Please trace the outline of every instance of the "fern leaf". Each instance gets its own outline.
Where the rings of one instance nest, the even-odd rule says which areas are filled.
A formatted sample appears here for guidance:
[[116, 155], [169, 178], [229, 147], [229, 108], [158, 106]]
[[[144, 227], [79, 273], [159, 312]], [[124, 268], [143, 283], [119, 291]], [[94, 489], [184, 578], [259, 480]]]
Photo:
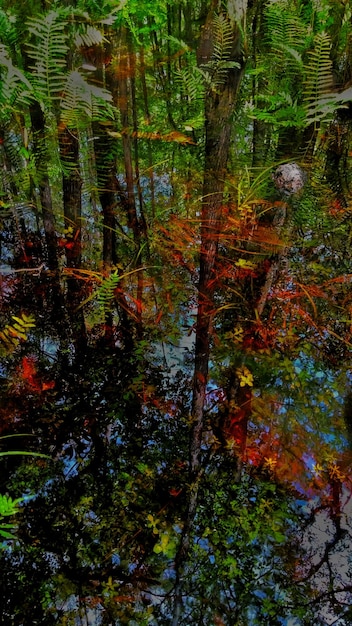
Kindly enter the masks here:
[[111, 102], [112, 98], [111, 94], [105, 89], [89, 84], [81, 74], [77, 71], [71, 71], [67, 77], [64, 92], [61, 102], [62, 111], [62, 121], [69, 127], [80, 127], [82, 120], [82, 116], [86, 119], [99, 119], [103, 114], [102, 108], [104, 111], [104, 119], [106, 119], [106, 103]]
[[77, 48], [82, 47], [90, 47], [99, 45], [103, 43], [106, 39], [103, 34], [100, 30], [90, 25], [86, 25], [84, 29], [83, 29], [78, 33], [75, 38], [75, 43]]
[[0, 8], [0, 27], [1, 39], [6, 42], [7, 47], [12, 53], [16, 54], [18, 50], [18, 46], [20, 42], [19, 31], [15, 26], [9, 15], [4, 11]]
[[326, 33], [318, 33], [315, 38], [315, 43], [313, 51], [308, 52], [309, 62], [306, 68], [306, 79], [304, 89], [305, 102], [308, 102], [316, 99], [323, 94], [328, 92], [331, 88], [332, 84], [332, 62], [330, 58], [331, 43], [330, 36]]
[[298, 6], [286, 0], [280, 0], [277, 2], [268, 4], [264, 12], [265, 22], [265, 42], [269, 48], [275, 52], [286, 47], [292, 50], [303, 51], [307, 44], [307, 27], [301, 17]]
[[213, 37], [213, 44], [212, 59], [198, 69], [203, 75], [207, 88], [216, 90], [225, 83], [230, 69], [240, 68], [240, 64], [233, 59], [234, 41], [234, 35], [233, 24], [226, 14], [221, 13], [220, 15], [215, 14], [213, 18], [213, 25], [212, 29]]
[[19, 344], [19, 340], [16, 338], [10, 336], [7, 332], [6, 326], [4, 330], [5, 331], [0, 331], [0, 341], [4, 344], [6, 349], [8, 350], [10, 349], [11, 351], [16, 348]]
[[175, 71], [175, 80], [179, 83], [181, 95], [187, 98], [188, 102], [193, 102], [197, 100], [202, 98], [204, 94], [204, 75], [198, 67], [192, 66], [187, 66], [183, 68]]
[[6, 118], [6, 115], [16, 107], [18, 110], [18, 106], [28, 105], [32, 96], [33, 89], [30, 83], [22, 71], [14, 66], [4, 45], [0, 45], [0, 72], [1, 78], [0, 95], [1, 115], [2, 119]]
[[[31, 328], [35, 327], [35, 319], [33, 315], [27, 315], [23, 313], [22, 312], [21, 323], [27, 328]], [[13, 319], [17, 320], [19, 319], [14, 316], [13, 315]]]
[[264, 11], [264, 51], [262, 57], [262, 61], [269, 70], [277, 75], [277, 79], [282, 86], [287, 85], [294, 82], [295, 92], [303, 79], [303, 72], [302, 55], [310, 44], [311, 40], [307, 35], [307, 26], [304, 22], [300, 13], [299, 8], [295, 3], [291, 3], [286, 0], [278, 0], [278, 2], [272, 3], [268, 3]]
[[218, 15], [214, 15], [213, 22], [213, 34], [214, 38], [213, 47], [213, 57], [215, 61], [226, 61], [231, 59], [233, 48], [233, 43], [234, 39], [233, 34], [233, 27], [229, 18], [224, 14], [220, 14]]
[[[319, 101], [330, 92], [333, 83], [332, 74], [332, 62], [330, 57], [331, 43], [330, 36], [325, 32], [316, 34], [314, 49], [308, 53], [309, 61], [305, 69], [306, 77], [304, 87], [304, 104], [307, 110], [307, 116], [315, 120], [319, 119]], [[325, 115], [327, 103], [325, 97], [324, 106], [320, 118]]]
[[9, 516], [14, 514], [18, 512], [18, 505], [24, 500], [21, 498], [17, 498], [19, 499], [14, 500], [10, 497], [5, 495], [0, 495], [0, 516]]
[[65, 27], [66, 23], [58, 11], [50, 11], [47, 15], [36, 18], [31, 18], [28, 22], [28, 31], [34, 36], [34, 43], [27, 43], [28, 55], [34, 62], [31, 68], [33, 71], [33, 81], [37, 92], [40, 98], [45, 101], [53, 101], [59, 98], [65, 83], [65, 74], [64, 70], [67, 64], [66, 60], [68, 51], [68, 46], [66, 40]]
[[28, 338], [27, 333], [30, 329], [35, 327], [35, 321], [34, 316], [22, 314], [21, 317], [16, 316], [12, 316], [14, 323], [6, 325], [0, 333], [0, 342], [7, 353], [11, 353], [17, 348], [21, 341], [26, 341]]
[[97, 290], [96, 294], [96, 298], [98, 303], [105, 311], [111, 309], [111, 305], [114, 298], [114, 293], [117, 286], [121, 279], [119, 274], [116, 271], [106, 278], [104, 279], [102, 283]]

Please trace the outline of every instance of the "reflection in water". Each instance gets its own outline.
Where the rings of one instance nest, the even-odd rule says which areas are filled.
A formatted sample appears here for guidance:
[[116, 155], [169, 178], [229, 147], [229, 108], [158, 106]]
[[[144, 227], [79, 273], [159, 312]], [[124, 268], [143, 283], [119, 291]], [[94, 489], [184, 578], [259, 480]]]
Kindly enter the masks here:
[[[0, 578], [4, 605], [1, 618], [4, 625], [98, 624], [170, 624], [174, 601], [177, 549], [187, 521], [188, 467], [195, 306], [186, 304], [193, 301], [194, 285], [189, 283], [188, 301], [184, 294], [175, 305], [169, 302], [158, 322], [146, 309], [144, 327], [139, 327], [134, 301], [126, 313], [124, 308], [137, 282], [125, 284], [122, 296], [115, 281], [113, 306], [99, 298], [99, 276], [91, 272], [51, 272], [37, 256], [19, 264], [16, 245], [7, 250], [7, 263], [3, 277], [3, 333], [1, 369], [1, 434], [22, 434], [20, 439], [6, 441], [6, 447], [45, 452], [51, 459], [10, 456], [2, 457], [2, 492], [26, 499], [15, 519], [14, 539], [4, 539]], [[340, 395], [334, 387], [337, 373], [301, 353], [285, 363], [268, 353], [267, 370], [261, 374], [264, 383], [282, 395], [262, 400], [260, 391], [254, 393], [254, 414], [249, 426], [246, 470], [238, 483], [236, 458], [221, 437], [222, 408], [226, 401], [218, 379], [226, 374], [241, 329], [225, 334], [229, 346], [214, 343], [213, 377], [208, 387], [206, 429], [203, 442], [204, 470], [189, 565], [184, 572], [184, 624], [200, 623], [205, 599], [213, 596], [215, 604], [225, 604], [230, 617], [237, 609], [253, 625], [269, 599], [279, 613], [292, 614], [294, 601], [303, 606], [308, 590], [326, 588], [321, 573], [327, 563], [335, 564], [340, 550], [351, 553], [348, 501], [344, 467], [333, 462], [320, 468], [308, 437], [315, 437], [318, 412], [331, 420], [331, 430], [321, 434], [320, 443], [342, 451], [344, 442], [338, 422], [333, 426]], [[309, 391], [296, 412], [296, 380]], [[275, 429], [278, 416], [286, 425], [280, 438]], [[329, 382], [330, 390], [319, 395], [322, 379]], [[211, 623], [213, 611], [210, 604], [205, 623]], [[303, 551], [309, 555], [309, 567], [300, 557]], [[350, 578], [344, 567], [343, 580]], [[321, 614], [331, 611], [328, 603]], [[271, 402], [274, 413], [267, 414]]]

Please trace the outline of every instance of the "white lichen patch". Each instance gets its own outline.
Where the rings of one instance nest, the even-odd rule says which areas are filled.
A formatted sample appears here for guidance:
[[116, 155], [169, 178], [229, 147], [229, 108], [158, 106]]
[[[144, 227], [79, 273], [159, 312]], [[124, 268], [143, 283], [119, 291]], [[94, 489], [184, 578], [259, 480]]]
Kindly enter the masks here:
[[305, 172], [295, 163], [288, 163], [279, 166], [272, 175], [275, 187], [284, 195], [289, 196], [299, 192], [304, 186], [307, 178]]

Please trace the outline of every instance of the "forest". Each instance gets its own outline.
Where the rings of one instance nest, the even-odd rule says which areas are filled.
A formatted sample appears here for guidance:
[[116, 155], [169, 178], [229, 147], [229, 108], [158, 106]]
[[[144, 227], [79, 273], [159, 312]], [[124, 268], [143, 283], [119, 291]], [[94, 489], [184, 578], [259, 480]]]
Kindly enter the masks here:
[[352, 622], [352, 256], [352, 0], [0, 0], [0, 605], [0, 626], [349, 626]]

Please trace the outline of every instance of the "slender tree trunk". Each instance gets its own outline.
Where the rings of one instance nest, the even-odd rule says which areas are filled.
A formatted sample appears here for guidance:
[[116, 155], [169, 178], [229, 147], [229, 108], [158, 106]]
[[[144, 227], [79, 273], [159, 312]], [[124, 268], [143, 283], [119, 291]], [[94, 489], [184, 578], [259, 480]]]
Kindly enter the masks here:
[[[198, 310], [196, 326], [195, 365], [192, 410], [193, 431], [191, 440], [190, 461], [191, 477], [195, 480], [201, 464], [201, 444], [204, 421], [204, 411], [212, 330], [212, 312], [214, 308], [214, 295], [216, 287], [216, 271], [217, 253], [222, 219], [223, 195], [229, 151], [232, 125], [232, 117], [243, 72], [243, 64], [240, 55], [241, 38], [238, 28], [234, 23], [233, 28], [233, 59], [240, 63], [241, 67], [228, 70], [226, 80], [219, 87], [208, 92], [205, 106], [206, 128], [205, 160], [201, 224], [201, 238], [200, 271], [198, 289]], [[214, 2], [202, 32], [202, 36], [198, 52], [198, 61], [205, 66], [212, 60], [213, 38], [213, 14], [219, 3]]]
[[[127, 193], [127, 210], [128, 226], [132, 231], [136, 249], [137, 267], [142, 268], [141, 250], [143, 227], [137, 212], [135, 190], [133, 159], [132, 153], [133, 148], [130, 125], [130, 121], [128, 101], [130, 94], [129, 83], [129, 79], [134, 69], [134, 64], [131, 65], [130, 57], [131, 51], [128, 47], [128, 31], [123, 27], [121, 38], [122, 42], [119, 67], [120, 71], [120, 77], [118, 83], [119, 105], [123, 130], [122, 139], [124, 158], [125, 174]], [[142, 336], [142, 307], [143, 287], [143, 272], [141, 269], [137, 274], [136, 315], [136, 323], [138, 336]]]
[[[66, 246], [66, 258], [68, 271], [81, 268], [81, 219], [82, 215], [81, 192], [82, 182], [80, 173], [79, 156], [79, 141], [77, 133], [73, 130], [66, 127], [59, 127], [59, 137], [60, 155], [63, 166], [63, 173], [62, 180], [64, 215], [66, 228], [71, 227], [69, 240]], [[82, 282], [74, 276], [67, 275], [67, 309], [70, 318], [73, 335], [73, 340], [76, 346], [77, 354], [85, 352], [87, 338], [86, 333], [83, 311], [79, 306], [82, 299]]]
[[[145, 60], [144, 49], [141, 45], [139, 53], [139, 70], [143, 96], [145, 118], [148, 125], [150, 125], [151, 119], [149, 108], [148, 99], [148, 94], [146, 78], [145, 71]], [[148, 160], [148, 171], [149, 183], [151, 198], [151, 213], [153, 220], [155, 217], [155, 186], [153, 166], [153, 155], [151, 143], [151, 140], [147, 140]]]
[[[254, 118], [253, 125], [252, 156], [252, 167], [263, 167], [269, 147], [270, 135], [268, 132], [268, 125], [264, 122]], [[264, 37], [263, 18], [263, 10], [265, 0], [259, 0], [255, 7], [252, 26], [252, 47], [253, 67], [257, 66], [258, 48], [260, 51], [260, 43]], [[259, 76], [254, 75], [252, 78], [252, 97], [253, 101], [258, 107], [257, 97], [261, 92], [265, 84], [265, 80], [259, 73]], [[254, 177], [256, 175], [254, 171]]]
[[[98, 181], [99, 196], [103, 217], [103, 270], [105, 276], [109, 276], [113, 266], [117, 264], [116, 235], [116, 225], [115, 210], [117, 202], [116, 168], [115, 159], [111, 160], [111, 154], [109, 154], [110, 142], [106, 136], [103, 128], [98, 125], [97, 131], [93, 134], [97, 137], [95, 145], [96, 149], [96, 162]], [[113, 316], [111, 308], [104, 313], [104, 334], [107, 348], [115, 349], [115, 341], [113, 327]]]
[[39, 175], [39, 194], [41, 205], [43, 222], [47, 251], [47, 260], [49, 269], [56, 271], [58, 268], [58, 260], [56, 231], [52, 200], [51, 189], [47, 166], [48, 160], [47, 151], [45, 145], [45, 122], [43, 113], [38, 102], [34, 102], [30, 109], [30, 112], [33, 134], [34, 151], [36, 160], [37, 175]]
[[41, 108], [38, 102], [34, 102], [30, 108], [30, 113], [33, 135], [33, 146], [41, 209], [46, 247], [46, 260], [48, 268], [50, 271], [47, 277], [43, 276], [43, 280], [47, 280], [47, 297], [51, 304], [51, 317], [53, 324], [58, 330], [60, 337], [67, 325], [67, 317], [63, 291], [60, 279], [59, 266], [59, 260], [57, 240], [55, 218], [53, 206], [52, 193], [48, 167], [50, 159], [46, 145], [47, 136], [45, 125], [45, 118]]
[[147, 224], [144, 211], [144, 205], [141, 181], [140, 176], [138, 143], [138, 125], [137, 108], [136, 85], [136, 54], [133, 48], [131, 40], [129, 37], [128, 42], [130, 73], [131, 101], [133, 132], [133, 141], [134, 161], [135, 177], [137, 190], [139, 214], [139, 219], [141, 236], [147, 239]]
[[[227, 19], [231, 20], [233, 32], [233, 40], [231, 60], [240, 63], [240, 68], [230, 68], [221, 84], [209, 90], [206, 95], [205, 107], [206, 133], [203, 195], [201, 217], [201, 235], [200, 268], [198, 288], [198, 308], [196, 326], [195, 359], [192, 404], [192, 430], [190, 444], [190, 486], [187, 515], [178, 553], [176, 557], [176, 578], [174, 612], [172, 626], [178, 626], [182, 607], [182, 571], [190, 549], [191, 536], [196, 516], [199, 486], [203, 471], [201, 451], [204, 426], [204, 415], [212, 331], [212, 319], [214, 307], [214, 297], [217, 281], [216, 269], [218, 245], [221, 230], [224, 184], [226, 177], [232, 126], [232, 116], [235, 108], [237, 96], [243, 73], [243, 60], [241, 56], [241, 35], [233, 15], [233, 3], [229, 1]], [[208, 63], [213, 62], [214, 30], [214, 13], [221, 10], [221, 2], [213, 0], [201, 36], [200, 44], [197, 53], [198, 63], [206, 69]]]

